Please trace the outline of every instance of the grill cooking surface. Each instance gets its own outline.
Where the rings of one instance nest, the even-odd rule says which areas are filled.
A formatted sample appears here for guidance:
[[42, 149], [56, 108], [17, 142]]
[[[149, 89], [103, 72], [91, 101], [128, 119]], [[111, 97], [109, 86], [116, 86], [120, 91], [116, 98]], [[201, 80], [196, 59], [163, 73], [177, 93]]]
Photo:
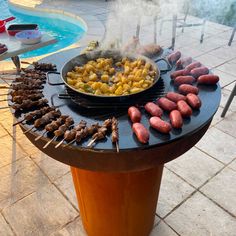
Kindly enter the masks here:
[[[142, 114], [142, 118], [141, 122], [145, 127], [149, 129], [150, 135], [150, 139], [148, 144], [143, 144], [139, 143], [132, 131], [130, 121], [127, 114], [127, 108], [131, 105], [135, 105], [137, 104], [142, 107], [147, 101], [154, 101], [169, 91], [177, 91], [170, 79], [170, 71], [166, 74], [161, 75], [161, 79], [156, 86], [146, 94], [141, 97], [126, 101], [120, 104], [102, 103], [98, 101], [90, 101], [80, 97], [73, 91], [69, 89], [66, 89], [64, 85], [52, 86], [46, 83], [43, 90], [44, 96], [49, 100], [49, 104], [57, 106], [60, 110], [62, 114], [72, 116], [76, 125], [82, 119], [87, 121], [88, 125], [98, 122], [101, 123], [106, 119], [115, 116], [119, 122], [119, 147], [121, 152], [126, 150], [145, 149], [165, 144], [184, 137], [185, 136], [195, 132], [203, 126], [210, 120], [217, 109], [220, 101], [220, 90], [219, 86], [201, 86], [199, 96], [202, 102], [202, 106], [199, 111], [193, 109], [193, 115], [189, 118], [184, 120], [184, 124], [181, 130], [172, 129], [171, 134], [162, 134], [153, 129], [149, 125], [149, 121], [150, 115], [145, 112], [143, 108], [141, 108]], [[78, 54], [78, 50], [68, 51], [60, 53], [60, 57], [53, 55], [42, 60], [39, 62], [51, 62], [56, 64], [59, 72], [65, 62]], [[97, 142], [92, 149], [95, 151], [101, 151], [116, 152], [116, 147], [112, 144], [110, 135], [108, 135], [107, 139]], [[78, 144], [74, 143], [73, 146], [79, 148], [87, 148], [87, 144], [89, 143], [89, 138]], [[60, 75], [49, 75], [52, 82], [61, 82]], [[159, 69], [165, 69], [166, 67], [165, 62], [158, 62]], [[26, 124], [22, 124], [24, 129], [28, 129], [32, 127], [32, 124]], [[43, 131], [37, 130], [34, 134], [37, 136], [43, 133]], [[168, 114], [164, 113], [163, 119], [168, 120]], [[48, 139], [53, 137], [45, 135], [42, 139]], [[22, 118], [18, 114], [17, 118]], [[51, 145], [56, 145], [53, 141]], [[51, 57], [56, 59], [52, 61]], [[164, 53], [168, 53], [166, 50]], [[62, 140], [60, 139], [55, 142]]]

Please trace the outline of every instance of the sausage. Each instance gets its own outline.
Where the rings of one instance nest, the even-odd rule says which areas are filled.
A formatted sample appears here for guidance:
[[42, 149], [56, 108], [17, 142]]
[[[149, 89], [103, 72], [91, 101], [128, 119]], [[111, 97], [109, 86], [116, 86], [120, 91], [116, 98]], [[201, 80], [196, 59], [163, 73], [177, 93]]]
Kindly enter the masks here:
[[184, 69], [182, 70], [180, 70], [172, 72], [170, 76], [173, 81], [176, 77], [181, 76], [189, 75], [189, 72]]
[[183, 118], [184, 117], [188, 117], [192, 115], [192, 110], [191, 108], [185, 101], [181, 100], [177, 102], [177, 107]]
[[186, 57], [188, 58], [179, 59], [176, 63], [177, 70], [178, 69], [182, 69], [186, 67], [187, 66], [192, 63], [192, 57]]
[[192, 69], [190, 73], [190, 74], [196, 78], [197, 78], [202, 75], [205, 75], [209, 73], [209, 69], [206, 67], [202, 66], [202, 67]]
[[202, 75], [198, 78], [197, 82], [199, 83], [197, 84], [213, 85], [215, 85], [219, 80], [219, 76], [210, 74], [211, 75]]
[[181, 56], [181, 52], [179, 51], [178, 51], [171, 53], [167, 58], [167, 59], [169, 62], [169, 63], [173, 65], [174, 64], [179, 60]]
[[171, 111], [177, 108], [176, 102], [175, 104], [173, 101], [172, 101], [164, 97], [163, 97], [157, 100], [159, 101], [157, 101], [158, 105], [164, 110], [167, 111]]
[[167, 122], [158, 117], [151, 117], [149, 121], [151, 127], [157, 130], [162, 133], [168, 134], [169, 133], [171, 129], [171, 125]]
[[130, 108], [129, 106], [128, 113], [128, 114], [130, 118], [133, 123], [138, 122], [140, 122], [141, 118], [141, 113], [138, 108], [137, 108], [133, 106], [131, 106]]
[[192, 93], [197, 95], [199, 93], [199, 89], [195, 86], [194, 86], [187, 84], [183, 84], [179, 86], [178, 91], [182, 94], [187, 95], [188, 93]]
[[157, 105], [156, 104], [152, 102], [148, 102], [145, 106], [145, 108], [144, 106], [145, 110], [153, 116], [156, 116], [161, 117], [163, 113], [162, 109]]
[[201, 67], [201, 63], [199, 62], [194, 62], [185, 67], [185, 70], [189, 72], [194, 69], [200, 67]]
[[173, 92], [169, 92], [166, 94], [166, 98], [167, 98], [172, 101], [176, 103], [177, 101], [181, 100], [185, 100], [186, 102], [186, 97], [183, 95]]
[[175, 110], [171, 111], [169, 116], [171, 124], [173, 128], [180, 129], [183, 125], [183, 120], [181, 114], [178, 110]]
[[199, 109], [201, 106], [201, 101], [200, 99], [197, 95], [190, 93], [189, 94], [188, 93], [186, 97], [187, 99], [187, 103], [194, 109]]
[[178, 86], [182, 84], [193, 84], [195, 82], [195, 78], [192, 76], [178, 76], [174, 81], [174, 85]]
[[145, 128], [143, 124], [139, 123], [135, 123], [132, 125], [132, 129], [136, 136], [139, 141], [140, 142], [145, 144], [146, 143], [149, 141], [149, 133], [147, 129]]

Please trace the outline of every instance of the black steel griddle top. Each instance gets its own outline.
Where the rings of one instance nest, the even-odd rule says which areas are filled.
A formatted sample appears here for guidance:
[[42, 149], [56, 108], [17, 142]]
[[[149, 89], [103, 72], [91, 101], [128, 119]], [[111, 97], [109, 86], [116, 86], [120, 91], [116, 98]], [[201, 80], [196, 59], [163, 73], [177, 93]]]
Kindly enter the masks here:
[[[77, 105], [69, 99], [59, 99], [57, 95], [65, 93], [65, 89], [64, 85], [56, 86], [50, 86], [49, 84], [45, 84], [43, 91], [44, 96], [49, 100], [50, 105], [54, 105], [60, 108], [62, 114], [66, 114], [72, 116], [76, 125], [82, 119], [87, 121], [88, 125], [97, 122], [102, 123], [105, 119], [114, 115], [118, 118], [119, 124], [119, 133], [120, 137], [119, 142], [120, 152], [125, 151], [141, 149], [147, 149], [165, 144], [187, 136], [195, 132], [211, 120], [218, 108], [220, 101], [221, 94], [219, 85], [215, 86], [200, 86], [200, 91], [199, 96], [202, 102], [202, 107], [198, 110], [194, 110], [192, 117], [184, 120], [184, 124], [181, 130], [174, 129], [168, 134], [161, 134], [149, 126], [149, 121], [150, 115], [145, 112], [142, 107], [142, 118], [141, 123], [149, 129], [150, 135], [149, 143], [145, 144], [139, 143], [132, 131], [131, 127], [131, 123], [127, 115], [127, 109], [123, 109], [117, 108], [117, 110], [110, 112], [110, 110], [103, 110], [96, 112], [92, 110], [89, 111], [86, 109]], [[74, 49], [66, 51], [44, 58], [39, 62], [55, 63], [59, 72], [63, 65], [70, 59], [79, 54], [79, 50]], [[111, 138], [109, 135], [106, 140], [99, 141], [93, 146], [93, 151], [114, 152], [117, 150], [111, 142]], [[176, 91], [176, 87], [174, 87], [170, 79], [170, 72], [161, 76], [165, 87], [165, 92], [172, 91]], [[85, 140], [79, 144], [72, 144], [77, 148], [88, 149], [87, 146], [89, 140]], [[60, 75], [56, 75], [52, 79], [55, 81], [61, 82]], [[166, 65], [161, 61], [158, 65], [160, 69], [165, 69]], [[22, 124], [24, 130], [32, 127], [32, 125]], [[36, 130], [35, 135], [40, 135], [43, 131]], [[165, 120], [169, 120], [166, 112], [163, 117]], [[51, 138], [51, 136], [46, 136], [45, 139]], [[164, 53], [168, 53], [167, 49]], [[55, 145], [54, 141], [51, 145]]]

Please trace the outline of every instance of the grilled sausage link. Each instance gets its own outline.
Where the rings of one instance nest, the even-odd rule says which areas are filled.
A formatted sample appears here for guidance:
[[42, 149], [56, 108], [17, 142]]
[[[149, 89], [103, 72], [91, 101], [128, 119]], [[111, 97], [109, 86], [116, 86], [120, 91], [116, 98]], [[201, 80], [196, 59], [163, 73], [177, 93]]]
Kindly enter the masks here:
[[186, 97], [187, 99], [187, 103], [194, 109], [199, 109], [201, 106], [201, 101], [200, 99], [197, 95], [190, 93], [189, 94], [188, 93]]
[[167, 58], [167, 59], [169, 62], [169, 63], [173, 65], [174, 64], [179, 60], [181, 56], [181, 52], [179, 51], [178, 51], [171, 53]]
[[141, 113], [138, 108], [137, 108], [133, 106], [131, 107], [129, 107], [128, 112], [128, 114], [130, 118], [133, 123], [140, 122], [141, 118]]
[[152, 128], [153, 128], [162, 133], [168, 134], [169, 133], [171, 129], [171, 125], [167, 122], [158, 117], [151, 117], [149, 121], [150, 124]]
[[157, 105], [156, 104], [152, 102], [148, 102], [145, 106], [145, 108], [144, 106], [145, 110], [153, 116], [156, 116], [161, 117], [163, 113], [162, 109]]
[[188, 58], [183, 58], [178, 60], [176, 63], [177, 70], [178, 69], [182, 69], [186, 67], [187, 66], [192, 63], [192, 57], [186, 57]]
[[179, 70], [172, 72], [170, 76], [172, 80], [173, 80], [179, 76], [184, 76], [189, 75], [189, 72], [187, 70], [183, 69], [184, 70]]
[[187, 84], [183, 84], [179, 86], [178, 91], [182, 94], [187, 95], [188, 93], [192, 93], [197, 95], [199, 93], [199, 89], [197, 87]]
[[182, 101], [178, 101], [177, 104], [178, 109], [182, 116], [183, 117], [190, 117], [192, 114], [192, 110], [191, 108], [185, 101], [181, 100]]
[[219, 76], [210, 74], [211, 75], [201, 75], [197, 80], [198, 84], [211, 85], [215, 85], [219, 80]]
[[166, 94], [166, 98], [167, 98], [172, 101], [176, 103], [177, 102], [180, 100], [182, 100], [186, 101], [186, 97], [183, 95], [173, 92], [169, 92]]
[[201, 67], [201, 63], [199, 62], [194, 62], [185, 67], [185, 70], [189, 72], [190, 74], [191, 70], [192, 70], [196, 68]]
[[160, 107], [164, 110], [169, 112], [177, 108], [176, 102], [175, 104], [173, 101], [172, 101], [164, 97], [160, 98], [157, 102]]
[[176, 110], [172, 110], [174, 111], [171, 111], [169, 116], [171, 124], [173, 128], [180, 129], [183, 125], [183, 121], [182, 116], [180, 112], [181, 111]]
[[178, 76], [174, 81], [174, 85], [178, 86], [182, 84], [193, 84], [195, 82], [195, 78], [192, 76]]
[[139, 141], [140, 142], [145, 144], [146, 143], [149, 141], [149, 133], [147, 129], [145, 128], [143, 124], [139, 123], [135, 123], [132, 125], [132, 129], [136, 136]]
[[205, 75], [209, 73], [209, 69], [206, 67], [203, 66], [201, 67], [190, 70], [192, 71], [190, 72], [193, 77], [197, 78], [202, 75]]

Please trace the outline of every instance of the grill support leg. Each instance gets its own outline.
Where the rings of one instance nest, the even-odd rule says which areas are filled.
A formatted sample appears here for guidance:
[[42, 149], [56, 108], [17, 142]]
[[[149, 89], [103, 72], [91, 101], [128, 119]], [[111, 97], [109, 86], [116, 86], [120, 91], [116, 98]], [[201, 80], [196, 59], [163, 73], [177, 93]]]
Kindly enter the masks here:
[[142, 171], [121, 173], [99, 172], [89, 171], [71, 167], [71, 171], [78, 201], [82, 220], [84, 227], [87, 232], [88, 236], [119, 236], [123, 235], [128, 236], [148, 236], [153, 228], [157, 202], [163, 170], [163, 165], [150, 169]]
[[226, 112], [227, 112], [230, 105], [234, 97], [235, 95], [236, 97], [236, 82], [235, 85], [228, 99], [224, 109], [223, 110], [222, 115], [221, 113], [221, 117], [225, 117]]
[[236, 30], [236, 25], [233, 30], [229, 41], [228, 46], [231, 46], [232, 42], [233, 41]]

